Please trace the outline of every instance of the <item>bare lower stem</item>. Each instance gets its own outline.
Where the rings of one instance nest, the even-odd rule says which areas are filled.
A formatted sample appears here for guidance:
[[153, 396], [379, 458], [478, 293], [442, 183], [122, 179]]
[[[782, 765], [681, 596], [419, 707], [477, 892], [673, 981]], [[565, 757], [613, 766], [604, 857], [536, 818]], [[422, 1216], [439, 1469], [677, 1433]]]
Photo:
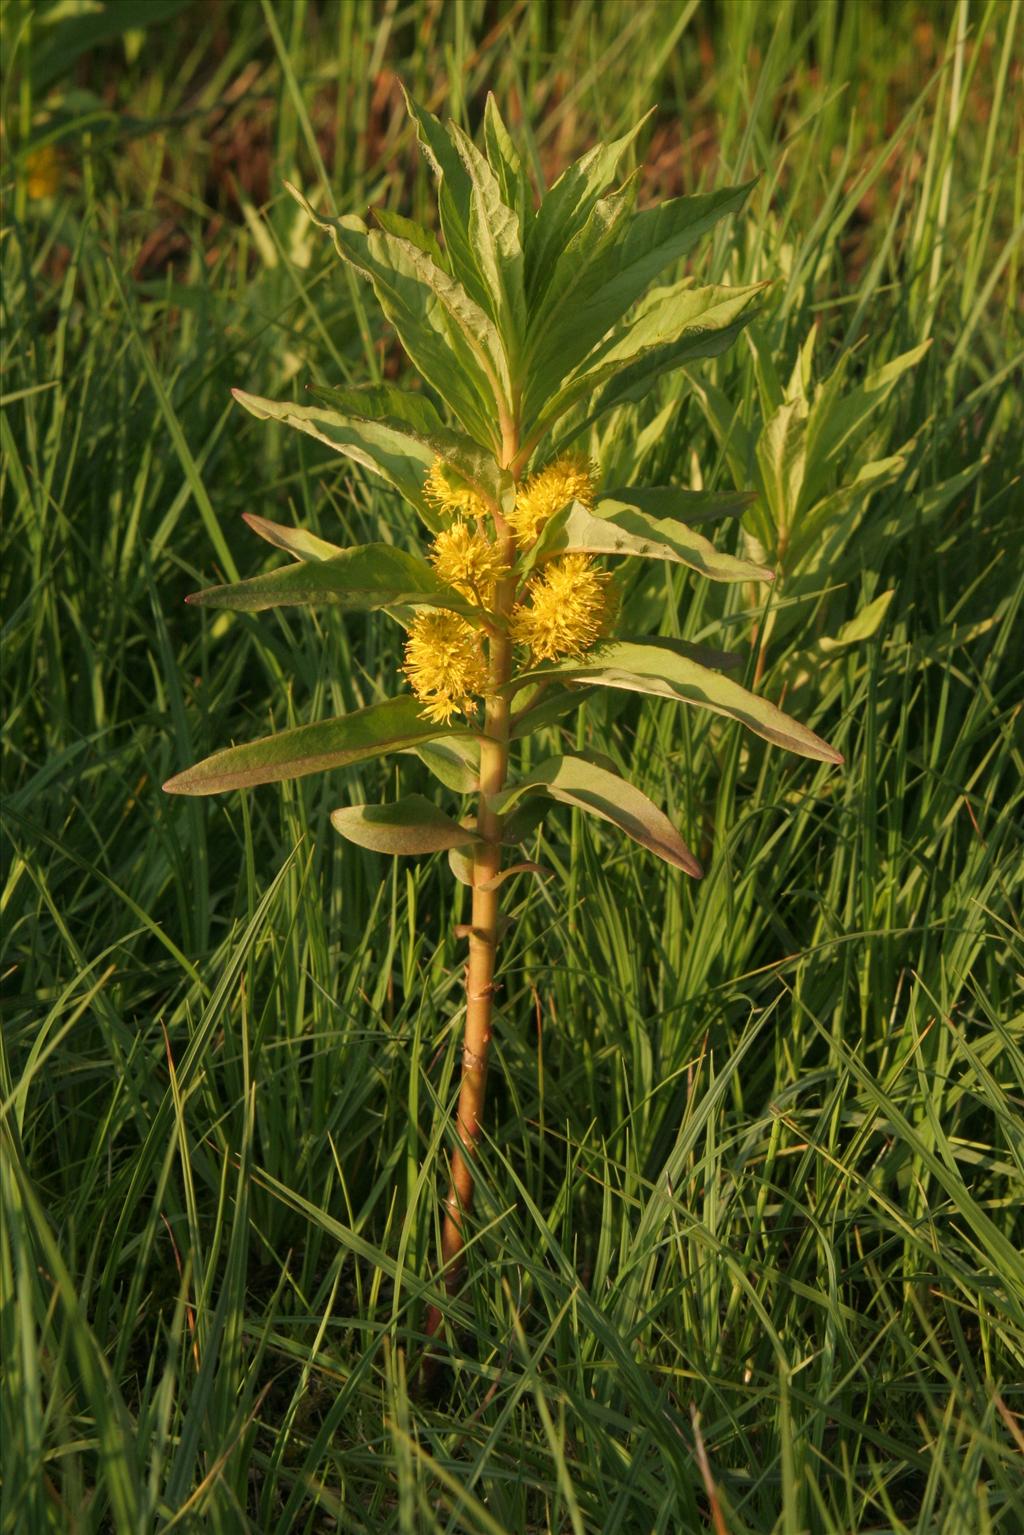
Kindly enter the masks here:
[[[466, 989], [466, 1014], [461, 1085], [457, 1114], [458, 1142], [451, 1161], [451, 1185], [446, 1203], [442, 1248], [446, 1288], [452, 1294], [461, 1279], [461, 1265], [457, 1260], [464, 1243], [463, 1218], [472, 1206], [474, 1178], [471, 1162], [475, 1154], [484, 1109], [487, 1063], [491, 1036], [499, 897], [498, 889], [486, 888], [500, 871], [500, 820], [485, 808], [486, 797], [503, 787], [507, 763], [507, 745], [485, 742], [482, 755], [481, 807], [477, 830], [486, 838], [474, 861], [474, 882]], [[507, 729], [507, 703], [495, 700], [502, 705]], [[489, 718], [491, 728], [500, 722]]]
[[[446, 1292], [452, 1296], [461, 1284], [465, 1238], [464, 1223], [472, 1208], [475, 1178], [474, 1165], [484, 1111], [488, 1057], [491, 1038], [500, 895], [495, 884], [501, 865], [502, 818], [492, 807], [492, 799], [504, 786], [508, 769], [509, 701], [496, 691], [511, 677], [512, 647], [506, 637], [494, 636], [489, 643], [489, 687], [481, 752], [480, 795], [476, 829], [480, 838], [474, 857], [472, 909], [466, 979], [466, 1016], [462, 1057], [462, 1072], [456, 1120], [457, 1142], [451, 1160], [449, 1189], [445, 1204], [441, 1251]], [[515, 596], [515, 580], [499, 584], [494, 607], [502, 616], [510, 612]], [[496, 517], [499, 541], [507, 564], [512, 565], [516, 550], [502, 518]], [[426, 1334], [434, 1337], [443, 1318], [439, 1307], [431, 1306], [426, 1322]], [[504, 458], [509, 463], [516, 452], [516, 435], [506, 433]]]

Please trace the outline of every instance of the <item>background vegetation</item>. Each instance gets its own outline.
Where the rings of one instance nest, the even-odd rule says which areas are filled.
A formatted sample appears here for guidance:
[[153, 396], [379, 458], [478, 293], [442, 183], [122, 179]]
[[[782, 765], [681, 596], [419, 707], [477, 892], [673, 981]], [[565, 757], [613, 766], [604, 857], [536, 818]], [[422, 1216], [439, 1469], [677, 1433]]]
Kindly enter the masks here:
[[[1020, 0], [852, 4], [257, 0], [10, 1], [4, 9], [3, 584], [6, 777], [2, 1074], [3, 1531], [428, 1532], [1007, 1532], [1024, 1526], [1024, 1340], [1020, 706], [1022, 73]], [[217, 746], [392, 693], [401, 637], [377, 618], [203, 616], [181, 605], [186, 591], [273, 563], [239, 523], [243, 510], [300, 522], [337, 542], [413, 535], [398, 498], [303, 437], [259, 425], [230, 403], [231, 384], [278, 396], [304, 383], [398, 375], [403, 359], [279, 183], [327, 184], [339, 211], [431, 209], [396, 80], [472, 129], [492, 88], [544, 176], [657, 105], [641, 151], [648, 200], [761, 174], [749, 210], [698, 258], [702, 275], [773, 280], [767, 312], [732, 351], [618, 418], [591, 444], [611, 481], [762, 487], [762, 542], [785, 526], [777, 617], [766, 627], [750, 593], [650, 570], [625, 595], [660, 631], [743, 651], [761, 688], [845, 751], [846, 770], [818, 768], [672, 705], [611, 698], [589, 705], [585, 734], [672, 813], [710, 871], [693, 884], [594, 822], [563, 818], [537, 852], [568, 880], [568, 906], [538, 883], [518, 883], [506, 946], [491, 1121], [451, 1369], [436, 1400], [418, 1400], [408, 1381], [430, 1284], [456, 1064], [462, 900], [442, 864], [376, 860], [340, 842], [326, 820], [335, 805], [427, 786], [413, 759], [211, 801], [166, 800], [160, 781]], [[799, 402], [840, 369], [841, 428], [808, 432]], [[829, 503], [812, 525], [795, 487], [811, 475]], [[876, 371], [931, 339], [898, 379]]]

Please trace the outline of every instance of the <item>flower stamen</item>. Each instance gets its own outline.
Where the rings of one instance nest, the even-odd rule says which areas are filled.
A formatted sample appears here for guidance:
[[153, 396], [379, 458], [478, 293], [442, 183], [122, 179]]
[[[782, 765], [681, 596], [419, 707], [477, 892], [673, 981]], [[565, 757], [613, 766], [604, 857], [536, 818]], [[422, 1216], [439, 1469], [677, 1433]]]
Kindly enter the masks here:
[[447, 611], [427, 610], [416, 615], [411, 623], [405, 648], [403, 670], [416, 696], [425, 706], [421, 713], [426, 719], [446, 725], [459, 711], [468, 717], [475, 711], [474, 695], [482, 695], [487, 685], [488, 670], [479, 631], [458, 615]]
[[595, 498], [594, 467], [582, 454], [569, 453], [561, 456], [543, 469], [528, 478], [517, 494], [515, 506], [508, 519], [517, 547], [526, 548], [533, 544], [547, 521], [575, 499], [591, 509]]
[[608, 586], [611, 577], [586, 554], [572, 553], [549, 563], [540, 575], [528, 583], [528, 603], [518, 605], [513, 612], [510, 631], [514, 641], [528, 646], [534, 661], [557, 659], [564, 656], [581, 658], [606, 631], [612, 608]]

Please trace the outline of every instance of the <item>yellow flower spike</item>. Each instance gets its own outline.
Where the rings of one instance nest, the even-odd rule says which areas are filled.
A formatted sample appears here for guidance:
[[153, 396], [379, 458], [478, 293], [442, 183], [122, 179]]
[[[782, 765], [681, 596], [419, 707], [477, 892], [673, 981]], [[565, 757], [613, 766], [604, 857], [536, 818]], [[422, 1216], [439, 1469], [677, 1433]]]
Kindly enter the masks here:
[[562, 456], [528, 479], [517, 494], [515, 507], [508, 519], [517, 545], [525, 549], [534, 543], [544, 524], [554, 515], [574, 499], [591, 509], [595, 499], [594, 467], [582, 454], [570, 453]]
[[482, 497], [441, 459], [435, 459], [429, 471], [423, 488], [425, 499], [443, 516], [479, 518], [486, 517], [490, 509]]
[[481, 695], [486, 688], [488, 671], [479, 633], [463, 618], [446, 611], [427, 610], [416, 615], [410, 627], [406, 644], [403, 670], [417, 698], [424, 702], [423, 717], [435, 722], [447, 724], [455, 713], [461, 712], [468, 717], [475, 709], [473, 695]]
[[528, 583], [529, 603], [518, 606], [512, 615], [511, 632], [514, 641], [528, 646], [534, 661], [555, 660], [561, 657], [582, 657], [606, 631], [612, 609], [609, 574], [596, 565], [590, 556], [580, 553], [566, 555], [546, 566], [542, 574]]
[[450, 527], [437, 535], [430, 553], [430, 560], [439, 576], [465, 595], [488, 607], [493, 603], [495, 584], [508, 574], [509, 568], [498, 549], [479, 527], [470, 527], [465, 521], [457, 520]]

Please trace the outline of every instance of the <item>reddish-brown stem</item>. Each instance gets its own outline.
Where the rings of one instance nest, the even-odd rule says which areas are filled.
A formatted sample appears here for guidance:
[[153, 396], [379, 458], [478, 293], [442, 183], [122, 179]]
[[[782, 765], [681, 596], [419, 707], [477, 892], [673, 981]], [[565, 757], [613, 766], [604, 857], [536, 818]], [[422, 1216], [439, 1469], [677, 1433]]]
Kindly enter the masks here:
[[[485, 1107], [487, 1067], [492, 1025], [500, 891], [492, 887], [501, 865], [502, 818], [493, 807], [493, 799], [505, 785], [508, 763], [510, 701], [497, 691], [511, 678], [513, 648], [506, 636], [492, 634], [489, 644], [489, 682], [480, 759], [481, 766], [477, 831], [480, 837], [473, 859], [473, 888], [466, 985], [466, 1014], [462, 1058], [462, 1072], [456, 1118], [457, 1143], [451, 1157], [449, 1190], [445, 1203], [441, 1250], [445, 1289], [452, 1296], [462, 1280], [466, 1219], [472, 1208], [475, 1179], [474, 1165]], [[515, 600], [515, 578], [511, 577], [498, 585], [495, 610], [506, 618]], [[510, 568], [515, 558], [515, 546], [504, 519], [495, 517], [498, 540], [506, 563]], [[509, 465], [516, 455], [517, 435], [512, 427], [503, 430], [503, 461]], [[426, 1321], [426, 1333], [433, 1338], [442, 1323], [441, 1307], [431, 1306]], [[433, 1355], [424, 1360], [425, 1374], [429, 1372]]]

